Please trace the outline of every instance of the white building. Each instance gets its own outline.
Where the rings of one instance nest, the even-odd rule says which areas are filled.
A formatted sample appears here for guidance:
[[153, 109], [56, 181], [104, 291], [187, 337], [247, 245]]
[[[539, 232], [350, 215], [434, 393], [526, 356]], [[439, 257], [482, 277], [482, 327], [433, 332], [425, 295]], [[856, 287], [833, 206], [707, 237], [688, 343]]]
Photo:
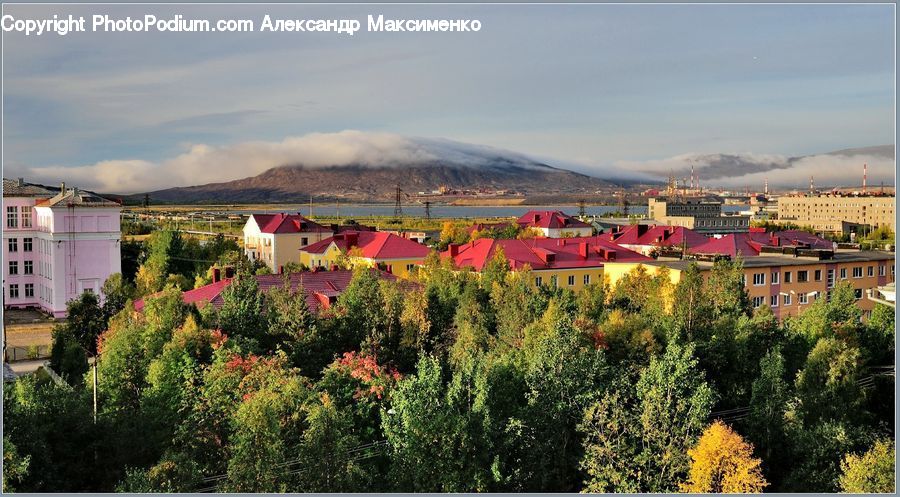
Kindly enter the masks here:
[[290, 262], [299, 263], [299, 250], [307, 246], [332, 236], [334, 233], [329, 227], [325, 227], [298, 214], [278, 213], [280, 214], [251, 214], [243, 229], [244, 239], [244, 250], [247, 257], [252, 260], [262, 260], [274, 273], [281, 273], [284, 265]]
[[58, 317], [64, 317], [67, 302], [86, 291], [98, 294], [102, 301], [101, 286], [112, 273], [121, 272], [120, 221], [121, 205], [75, 188], [67, 189], [63, 183], [59, 193], [19, 180], [3, 179], [3, 204], [6, 215], [3, 233], [3, 266], [4, 306], [17, 308], [34, 307]]

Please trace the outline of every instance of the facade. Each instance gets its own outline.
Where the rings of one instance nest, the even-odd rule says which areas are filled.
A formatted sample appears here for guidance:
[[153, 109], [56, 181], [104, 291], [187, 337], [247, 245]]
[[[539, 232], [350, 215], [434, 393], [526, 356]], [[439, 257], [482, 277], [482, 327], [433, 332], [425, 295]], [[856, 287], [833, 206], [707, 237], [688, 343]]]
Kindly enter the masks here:
[[804, 226], [810, 226], [817, 231], [834, 232], [843, 232], [847, 223], [868, 226], [873, 229], [885, 226], [896, 232], [895, 215], [896, 196], [848, 196], [821, 195], [817, 196], [783, 196], [778, 199], [778, 220], [789, 221]]
[[312, 221], [298, 214], [251, 214], [243, 228], [244, 242], [244, 252], [250, 260], [261, 260], [275, 273], [281, 273], [284, 265], [290, 262], [298, 262], [297, 252], [302, 248], [331, 236], [335, 233], [330, 227], [326, 227]]
[[516, 222], [522, 229], [533, 228], [542, 232], [544, 237], [553, 238], [576, 237], [589, 237], [593, 235], [593, 229], [591, 225], [581, 221], [560, 211], [529, 211], [519, 218]]
[[[303, 288], [310, 311], [316, 313], [329, 308], [352, 281], [353, 272], [346, 270], [335, 271], [305, 271], [292, 273], [287, 277], [292, 290]], [[223, 305], [223, 292], [232, 282], [233, 278], [220, 279], [214, 276], [214, 281], [206, 286], [183, 292], [183, 299], [186, 304], [195, 304], [199, 309], [207, 305], [212, 305], [218, 309]], [[264, 293], [275, 287], [282, 288], [285, 282], [283, 275], [255, 275], [260, 290]], [[379, 278], [387, 280], [395, 280], [394, 276], [382, 271], [378, 271]], [[144, 306], [144, 299], [135, 302], [135, 309], [141, 311]]]
[[388, 273], [407, 278], [422, 264], [431, 250], [423, 245], [391, 233], [367, 231], [345, 231], [299, 250], [299, 262], [310, 268], [328, 268], [338, 265], [342, 257], [349, 257], [351, 264], [372, 267], [382, 265]]
[[38, 308], [56, 317], [65, 317], [67, 302], [85, 292], [92, 292], [103, 298], [100, 287], [111, 274], [121, 272], [120, 221], [121, 205], [75, 188], [67, 189], [63, 183], [58, 193], [18, 180], [4, 180], [3, 204], [6, 215], [3, 233], [4, 257], [4, 306], [20, 308], [31, 307]]
[[620, 261], [624, 263], [638, 263], [652, 259], [604, 240], [601, 236], [575, 238], [539, 238], [520, 240], [506, 240], [478, 239], [462, 245], [452, 244], [441, 255], [446, 258], [451, 258], [458, 268], [470, 268], [479, 273], [494, 258], [498, 250], [502, 250], [512, 270], [521, 270], [527, 266], [532, 270], [533, 285], [567, 288], [576, 291], [589, 284], [602, 281], [604, 274], [604, 266], [614, 261]]
[[703, 234], [748, 232], [750, 221], [750, 216], [722, 215], [721, 200], [710, 197], [689, 197], [684, 199], [658, 198], [651, 198], [648, 202], [648, 217], [662, 224], [688, 228]]
[[[892, 252], [869, 251], [835, 252], [820, 250], [811, 250], [808, 256], [800, 256], [793, 254], [767, 254], [743, 259], [745, 285], [754, 308], [769, 306], [777, 317], [797, 316], [819, 298], [827, 298], [836, 284], [846, 280], [853, 286], [860, 307], [867, 316], [877, 302], [870, 297], [872, 292], [895, 281], [895, 256]], [[671, 261], [655, 260], [641, 263], [652, 274], [661, 267], [668, 267], [673, 284], [679, 282], [682, 274], [693, 262], [697, 265], [704, 277], [708, 277], [714, 262], [685, 260]], [[613, 263], [606, 266], [605, 272], [613, 286], [621, 277], [639, 265], [633, 263]]]

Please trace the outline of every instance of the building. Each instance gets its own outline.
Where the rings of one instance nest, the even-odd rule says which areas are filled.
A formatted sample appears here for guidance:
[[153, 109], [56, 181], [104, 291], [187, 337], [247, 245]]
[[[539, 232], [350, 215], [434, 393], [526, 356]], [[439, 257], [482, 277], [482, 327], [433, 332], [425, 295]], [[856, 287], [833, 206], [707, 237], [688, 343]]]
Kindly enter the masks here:
[[3, 204], [6, 217], [3, 233], [4, 259], [4, 306], [19, 308], [31, 307], [40, 309], [56, 317], [65, 317], [66, 303], [84, 292], [92, 292], [103, 298], [101, 291], [102, 285], [111, 274], [121, 272], [120, 221], [121, 205], [90, 193], [61, 185], [59, 192], [18, 180], [3, 179]]
[[[877, 301], [870, 297], [871, 291], [895, 281], [895, 256], [892, 252], [870, 251], [835, 252], [828, 250], [811, 249], [797, 252], [786, 251], [767, 253], [742, 259], [745, 285], [754, 308], [768, 305], [778, 317], [797, 316], [819, 298], [827, 298], [836, 284], [846, 280], [854, 287], [860, 308], [868, 315]], [[687, 260], [667, 261], [653, 260], [648, 262], [641, 262], [652, 274], [661, 267], [668, 267], [673, 283], [680, 281], [681, 275], [692, 264], [696, 264], [704, 277], [708, 277], [714, 263], [708, 260], [691, 261]], [[607, 264], [605, 273], [613, 285], [625, 274], [634, 269], [639, 264], [631, 263]]]
[[576, 237], [589, 237], [593, 235], [593, 229], [591, 225], [581, 221], [560, 211], [536, 211], [532, 210], [520, 217], [516, 222], [522, 229], [533, 228], [542, 232], [544, 237], [553, 238]]
[[665, 198], [651, 198], [648, 202], [648, 217], [655, 220], [660, 224], [684, 227], [705, 234], [714, 234], [744, 232], [748, 231], [750, 223], [750, 216], [724, 215], [722, 211], [722, 201], [712, 197], [686, 197], [681, 199]]
[[334, 232], [330, 227], [326, 227], [310, 220], [299, 214], [278, 213], [280, 214], [251, 214], [243, 228], [244, 242], [244, 251], [249, 260], [261, 260], [275, 273], [281, 273], [284, 265], [290, 262], [297, 262], [297, 250], [332, 236]]
[[781, 196], [778, 201], [778, 221], [788, 221], [803, 226], [808, 226], [818, 231], [838, 233], [857, 231], [857, 224], [869, 230], [886, 226], [895, 232], [895, 196], [839, 196], [827, 194], [815, 196]]
[[604, 233], [602, 237], [620, 246], [648, 256], [667, 250], [682, 251], [707, 243], [710, 239], [706, 236], [684, 227], [678, 226], [669, 226], [637, 224], [636, 225], [618, 226], [609, 233]]
[[735, 233], [716, 238], [710, 238], [707, 242], [688, 249], [687, 254], [707, 256], [728, 256], [732, 258], [739, 256], [746, 258], [760, 255], [764, 253], [781, 252], [792, 249], [797, 250], [835, 250], [837, 244], [833, 242], [806, 232], [797, 230], [791, 230], [768, 233], [751, 228], [749, 233]]
[[342, 257], [349, 257], [351, 264], [360, 264], [371, 267], [381, 266], [389, 273], [402, 277], [407, 277], [422, 263], [431, 250], [426, 246], [388, 232], [354, 231], [345, 231], [299, 250], [299, 262], [310, 268], [329, 268], [338, 264]]
[[[310, 311], [316, 313], [331, 307], [347, 287], [352, 279], [353, 272], [346, 270], [334, 271], [306, 271], [291, 273], [287, 277], [292, 290], [303, 289], [306, 294], [306, 301]], [[211, 303], [217, 310], [223, 306], [223, 293], [233, 280], [230, 276], [220, 280], [217, 273], [212, 283], [199, 288], [183, 292], [183, 299], [186, 304], [192, 304], [200, 308]], [[260, 290], [264, 293], [275, 287], [283, 287], [285, 283], [285, 277], [281, 275], [255, 275]], [[386, 280], [395, 280], [395, 277], [382, 271], [378, 271], [379, 277]], [[145, 305], [142, 299], [135, 302], [135, 309], [141, 311]]]
[[519, 240], [510, 240], [478, 239], [462, 245], [452, 244], [441, 255], [446, 258], [451, 258], [458, 268], [471, 268], [477, 272], [483, 270], [486, 264], [494, 258], [498, 250], [502, 250], [512, 270], [521, 270], [527, 266], [532, 270], [533, 283], [537, 286], [545, 285], [566, 288], [576, 291], [588, 284], [602, 281], [604, 274], [604, 265], [614, 261], [633, 263], [653, 260], [649, 258], [608, 241], [599, 236], [576, 238], [538, 238]]

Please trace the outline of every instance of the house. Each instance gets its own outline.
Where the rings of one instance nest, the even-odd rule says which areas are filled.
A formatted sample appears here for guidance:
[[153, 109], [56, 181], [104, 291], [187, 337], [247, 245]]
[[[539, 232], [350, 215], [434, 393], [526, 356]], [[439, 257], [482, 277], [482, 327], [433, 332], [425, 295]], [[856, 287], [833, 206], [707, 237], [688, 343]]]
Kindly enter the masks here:
[[337, 265], [341, 257], [348, 256], [351, 264], [360, 264], [372, 267], [382, 265], [387, 272], [404, 278], [409, 276], [422, 263], [431, 250], [423, 245], [391, 233], [363, 231], [345, 231], [300, 249], [299, 261], [310, 268], [327, 268]]
[[[287, 276], [292, 291], [302, 287], [306, 295], [306, 301], [310, 311], [316, 313], [331, 307], [347, 287], [352, 279], [353, 272], [348, 270], [338, 270], [334, 271], [305, 271], [292, 273]], [[214, 281], [206, 286], [183, 292], [183, 301], [187, 304], [193, 304], [200, 308], [210, 303], [218, 310], [223, 304], [223, 293], [234, 279], [227, 273], [225, 278], [220, 278], [221, 273], [214, 272]], [[285, 283], [285, 275], [254, 275], [262, 293], [268, 293], [270, 289], [277, 287], [283, 287]], [[395, 280], [395, 276], [378, 270], [378, 277], [387, 280]], [[142, 299], [135, 302], [135, 309], [141, 311], [145, 305]]]
[[611, 232], [600, 235], [605, 239], [623, 247], [648, 256], [661, 250], [670, 249], [678, 251], [683, 251], [709, 242], [709, 238], [688, 228], [677, 226], [654, 225], [636, 224], [637, 225], [618, 226]]
[[605, 240], [600, 236], [575, 238], [538, 238], [519, 240], [478, 239], [465, 244], [452, 244], [441, 255], [446, 258], [451, 258], [458, 268], [470, 268], [479, 273], [489, 261], [493, 259], [498, 250], [502, 250], [512, 270], [520, 270], [528, 266], [531, 270], [535, 286], [547, 285], [566, 288], [576, 291], [591, 283], [602, 281], [605, 265], [613, 261], [636, 262], [653, 260], [649, 258]]
[[27, 183], [21, 178], [17, 180], [3, 179], [3, 204], [6, 217], [3, 231], [4, 265], [3, 281], [4, 291], [4, 306], [8, 308], [38, 308], [58, 318], [65, 317], [67, 302], [85, 292], [95, 293], [102, 299], [101, 286], [111, 274], [121, 272], [120, 221], [121, 205], [77, 188], [69, 188], [63, 183], [58, 192], [41, 186]]
[[523, 229], [532, 228], [536, 229], [542, 232], [545, 237], [552, 238], [575, 237], [589, 237], [593, 235], [593, 229], [591, 225], [581, 221], [560, 211], [540, 211], [532, 210], [517, 219], [516, 223]]
[[308, 219], [299, 214], [278, 213], [280, 214], [251, 214], [248, 219], [243, 229], [244, 241], [244, 251], [249, 260], [261, 260], [275, 273], [281, 273], [284, 265], [290, 262], [297, 262], [297, 250], [332, 236], [334, 232], [331, 227], [326, 227]]

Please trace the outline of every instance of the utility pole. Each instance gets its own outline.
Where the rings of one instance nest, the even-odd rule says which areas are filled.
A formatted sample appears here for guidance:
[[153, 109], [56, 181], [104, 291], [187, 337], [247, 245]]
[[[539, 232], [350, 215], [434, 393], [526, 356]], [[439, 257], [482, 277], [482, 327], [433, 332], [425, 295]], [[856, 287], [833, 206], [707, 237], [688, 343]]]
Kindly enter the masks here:
[[579, 209], [579, 218], [583, 220], [586, 216], [585, 204], [585, 200], [584, 199], [580, 199], [577, 204]]
[[402, 191], [399, 185], [396, 188], [395, 201], [394, 216], [398, 224], [402, 216], [401, 193]]
[[309, 204], [309, 218], [311, 219], [313, 215], [313, 197], [314, 196], [310, 195]]
[[430, 201], [426, 201], [424, 202], [425, 210], [425, 214], [426, 220], [430, 221], [431, 217], [431, 213], [430, 209], [431, 203]]
[[97, 357], [95, 354], [93, 364], [93, 421], [96, 426], [97, 421], [98, 409], [98, 384], [97, 361]]

